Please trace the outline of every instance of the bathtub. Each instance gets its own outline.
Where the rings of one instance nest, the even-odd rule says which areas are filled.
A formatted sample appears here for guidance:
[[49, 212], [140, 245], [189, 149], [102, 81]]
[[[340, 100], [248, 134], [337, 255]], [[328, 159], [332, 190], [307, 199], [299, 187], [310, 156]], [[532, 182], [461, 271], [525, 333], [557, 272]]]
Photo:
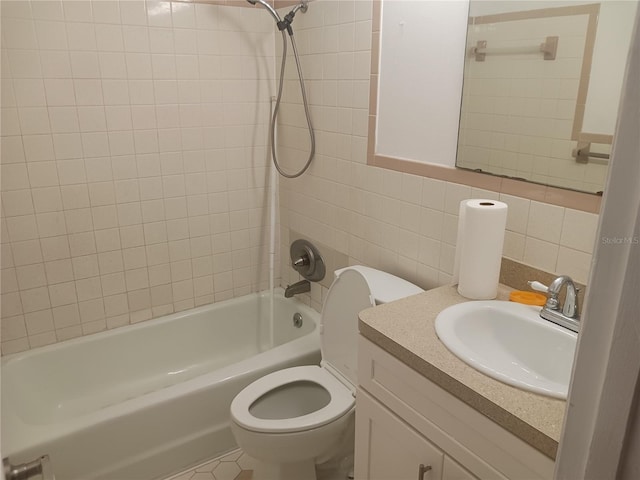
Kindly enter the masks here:
[[[250, 382], [274, 370], [296, 365], [315, 364], [320, 361], [317, 312], [294, 299], [285, 299], [280, 290], [275, 297], [274, 348], [267, 348], [270, 335], [268, 329], [269, 296], [265, 294], [255, 294], [202, 307], [153, 320], [9, 356], [2, 360], [2, 449], [15, 465], [49, 453], [56, 480], [147, 480], [163, 478], [231, 450], [236, 446], [229, 425], [229, 407], [234, 396]], [[293, 325], [294, 313], [302, 313], [303, 323], [299, 329]]]

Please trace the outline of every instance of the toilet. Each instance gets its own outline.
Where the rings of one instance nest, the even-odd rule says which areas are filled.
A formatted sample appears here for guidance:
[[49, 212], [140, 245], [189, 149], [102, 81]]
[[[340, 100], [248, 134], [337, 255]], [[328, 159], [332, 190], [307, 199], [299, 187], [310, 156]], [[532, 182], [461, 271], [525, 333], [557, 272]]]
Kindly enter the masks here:
[[390, 274], [364, 266], [352, 266], [335, 271], [335, 277], [322, 308], [320, 329], [322, 361], [320, 365], [292, 367], [271, 373], [255, 381], [240, 392], [231, 403], [231, 428], [237, 442], [244, 453], [260, 461], [254, 470], [253, 480], [316, 480], [315, 465], [325, 462], [339, 453], [353, 451], [355, 416], [355, 397], [357, 381], [357, 357], [358, 313], [366, 308], [422, 292], [422, 288]]

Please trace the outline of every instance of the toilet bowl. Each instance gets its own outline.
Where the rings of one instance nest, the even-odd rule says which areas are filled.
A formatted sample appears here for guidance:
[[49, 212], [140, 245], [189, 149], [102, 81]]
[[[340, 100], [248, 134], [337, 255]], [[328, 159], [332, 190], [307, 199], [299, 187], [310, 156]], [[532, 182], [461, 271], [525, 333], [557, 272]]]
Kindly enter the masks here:
[[339, 453], [352, 451], [355, 414], [355, 396], [357, 381], [357, 359], [358, 313], [365, 308], [422, 292], [420, 288], [395, 276], [367, 267], [355, 266], [337, 270], [322, 309], [320, 330], [322, 359], [320, 366], [299, 366], [276, 371], [255, 381], [240, 392], [231, 403], [231, 428], [238, 444], [244, 452], [258, 460], [259, 464], [254, 471], [253, 480], [316, 480], [315, 465], [326, 461]]

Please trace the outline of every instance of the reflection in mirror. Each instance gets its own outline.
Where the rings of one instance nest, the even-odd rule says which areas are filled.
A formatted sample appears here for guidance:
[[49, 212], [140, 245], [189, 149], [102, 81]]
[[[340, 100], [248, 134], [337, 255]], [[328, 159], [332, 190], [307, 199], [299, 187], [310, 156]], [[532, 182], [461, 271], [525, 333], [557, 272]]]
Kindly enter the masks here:
[[470, 6], [461, 115], [456, 166], [463, 168], [524, 179], [539, 183], [593, 193], [601, 192], [604, 187], [622, 83], [637, 1], [607, 1], [603, 3], [521, 1], [487, 1], [471, 0]]

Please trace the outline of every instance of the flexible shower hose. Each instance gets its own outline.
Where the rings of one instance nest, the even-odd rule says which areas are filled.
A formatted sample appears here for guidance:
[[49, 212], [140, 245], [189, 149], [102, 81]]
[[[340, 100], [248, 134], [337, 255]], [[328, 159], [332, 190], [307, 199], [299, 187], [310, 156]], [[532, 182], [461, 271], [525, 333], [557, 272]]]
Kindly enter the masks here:
[[290, 32], [290, 38], [296, 63], [306, 118], [310, 139], [310, 152], [307, 160], [302, 169], [295, 173], [291, 174], [284, 171], [278, 162], [276, 150], [275, 133], [275, 127], [281, 99], [282, 95], [285, 70], [287, 53], [287, 40], [285, 30], [282, 30], [283, 44], [283, 52], [278, 92], [270, 124], [271, 146], [273, 162], [278, 172], [285, 178], [296, 178], [300, 176], [309, 168], [315, 153], [315, 137], [311, 121], [304, 81], [300, 64], [294, 36]]

